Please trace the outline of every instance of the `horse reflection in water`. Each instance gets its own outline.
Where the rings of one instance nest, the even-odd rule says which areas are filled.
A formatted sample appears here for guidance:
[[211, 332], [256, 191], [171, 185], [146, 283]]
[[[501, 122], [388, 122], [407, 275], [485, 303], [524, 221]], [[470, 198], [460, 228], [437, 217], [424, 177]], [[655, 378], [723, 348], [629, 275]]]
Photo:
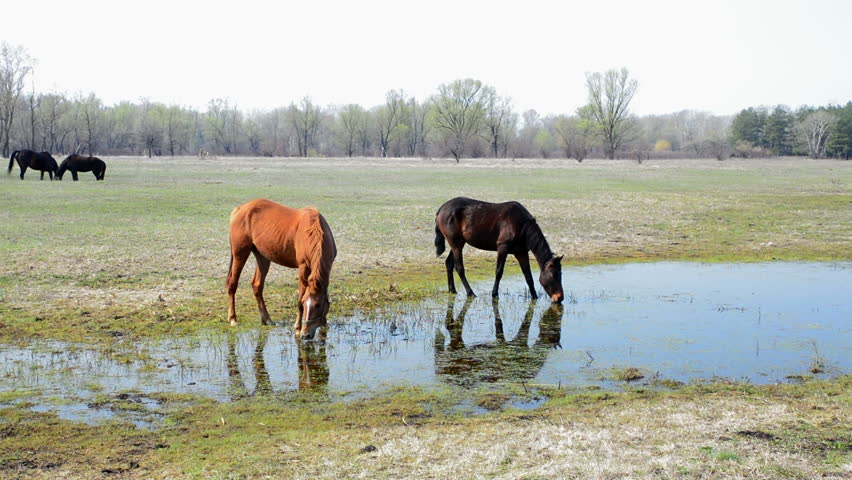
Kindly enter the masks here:
[[539, 322], [539, 336], [531, 347], [529, 341], [530, 330], [535, 312], [536, 300], [530, 302], [522, 320], [517, 335], [509, 341], [505, 336], [503, 322], [499, 309], [499, 300], [495, 298], [492, 302], [494, 320], [495, 342], [466, 346], [462, 334], [466, 315], [472, 301], [469, 297], [456, 318], [454, 314], [454, 302], [449, 301], [445, 324], [449, 337], [448, 342], [441, 329], [436, 331], [435, 346], [435, 365], [436, 373], [447, 382], [462, 386], [471, 386], [481, 383], [512, 382], [528, 382], [536, 377], [544, 365], [551, 350], [561, 347], [561, 324], [563, 313], [562, 304], [552, 304], [544, 312]]
[[[228, 346], [227, 365], [229, 381], [229, 393], [233, 401], [248, 397], [273, 395], [274, 391], [264, 356], [264, 351], [267, 344], [267, 332], [261, 331], [254, 348], [251, 360], [255, 386], [253, 390], [249, 390], [246, 383], [246, 377], [252, 373], [240, 369], [237, 348], [237, 334], [228, 334]], [[307, 343], [297, 342], [298, 354], [298, 390], [322, 393], [326, 393], [329, 376], [326, 352], [325, 341]]]

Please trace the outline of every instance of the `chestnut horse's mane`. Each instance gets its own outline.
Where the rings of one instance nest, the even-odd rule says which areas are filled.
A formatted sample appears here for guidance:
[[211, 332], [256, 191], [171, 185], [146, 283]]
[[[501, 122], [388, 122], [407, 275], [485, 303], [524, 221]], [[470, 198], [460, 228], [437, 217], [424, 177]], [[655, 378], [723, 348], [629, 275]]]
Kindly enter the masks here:
[[320, 290], [325, 290], [328, 286], [331, 267], [334, 257], [332, 252], [328, 255], [324, 255], [324, 242], [325, 234], [322, 223], [321, 217], [316, 208], [308, 207], [304, 209], [309, 219], [308, 224], [304, 231], [307, 241], [307, 247], [309, 250], [309, 257], [311, 271], [308, 280], [308, 288], [315, 291]]

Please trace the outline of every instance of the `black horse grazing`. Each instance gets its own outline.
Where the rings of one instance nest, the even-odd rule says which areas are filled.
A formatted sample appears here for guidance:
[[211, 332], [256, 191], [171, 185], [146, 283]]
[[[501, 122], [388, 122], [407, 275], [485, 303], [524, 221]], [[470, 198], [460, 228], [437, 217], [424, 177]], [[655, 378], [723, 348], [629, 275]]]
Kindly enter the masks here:
[[457, 272], [469, 296], [475, 296], [465, 276], [462, 253], [465, 242], [481, 250], [497, 251], [496, 277], [491, 296], [497, 298], [499, 285], [508, 253], [515, 256], [523, 272], [532, 298], [537, 298], [530, 269], [528, 252], [532, 251], [540, 267], [540, 282], [552, 302], [561, 303], [564, 297], [561, 279], [561, 256], [554, 255], [533, 216], [519, 202], [489, 203], [463, 197], [458, 197], [448, 201], [440, 207], [436, 215], [435, 242], [438, 257], [445, 251], [445, 239], [450, 245], [451, 253], [446, 260], [448, 285], [450, 293], [456, 293], [453, 276], [453, 267]]
[[53, 180], [54, 176], [58, 169], [56, 161], [49, 152], [36, 152], [29, 150], [22, 150], [12, 152], [8, 169], [8, 174], [11, 174], [16, 159], [20, 169], [20, 177], [23, 181], [25, 172], [29, 168], [41, 171], [40, 179], [43, 180], [46, 171], [49, 175], [50, 179]]
[[73, 181], [78, 181], [78, 172], [92, 172], [97, 180], [103, 180], [105, 175], [106, 165], [101, 159], [92, 156], [84, 157], [77, 154], [72, 154], [65, 158], [59, 167], [57, 178], [61, 181], [66, 170], [71, 172]]

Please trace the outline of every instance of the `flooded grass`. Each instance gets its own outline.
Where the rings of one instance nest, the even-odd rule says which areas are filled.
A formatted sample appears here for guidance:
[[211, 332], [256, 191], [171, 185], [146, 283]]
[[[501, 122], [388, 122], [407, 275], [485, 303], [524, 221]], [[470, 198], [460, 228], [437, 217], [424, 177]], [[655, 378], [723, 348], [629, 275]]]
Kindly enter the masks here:
[[[499, 299], [458, 297], [444, 294], [419, 303], [403, 304], [334, 320], [319, 342], [296, 342], [288, 326], [223, 332], [214, 330], [149, 340], [117, 337], [111, 345], [52, 342], [0, 346], [0, 391], [11, 405], [24, 400], [34, 409], [56, 412], [60, 418], [89, 421], [120, 418], [146, 423], [140, 412], [147, 410], [155, 420], [161, 413], [152, 394], [187, 394], [224, 402], [263, 397], [283, 397], [299, 391], [319, 395], [330, 401], [353, 401], [401, 387], [433, 389], [448, 387], [482, 392], [474, 403], [486, 410], [540, 406], [536, 397], [553, 396], [553, 390], [575, 392], [591, 387], [615, 390], [626, 388], [675, 388], [687, 383], [730, 381], [766, 384], [807, 377], [828, 378], [850, 372], [852, 353], [852, 306], [845, 301], [844, 289], [852, 278], [852, 265], [845, 263], [697, 264], [672, 263], [566, 268], [565, 278], [578, 302], [565, 306], [530, 300], [521, 277], [505, 278]], [[69, 405], [58, 405], [56, 399], [68, 399]], [[475, 288], [487, 291], [489, 284], [482, 283]], [[85, 418], [86, 407], [92, 411], [92, 419]]]

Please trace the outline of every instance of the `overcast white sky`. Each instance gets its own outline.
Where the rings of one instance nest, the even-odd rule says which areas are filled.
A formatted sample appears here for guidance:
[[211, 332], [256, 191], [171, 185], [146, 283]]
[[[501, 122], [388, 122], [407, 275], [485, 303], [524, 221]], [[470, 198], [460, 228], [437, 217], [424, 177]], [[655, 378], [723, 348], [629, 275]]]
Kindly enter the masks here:
[[544, 114], [573, 112], [585, 102], [584, 73], [625, 66], [641, 84], [632, 110], [640, 115], [666, 113], [688, 108], [728, 114], [752, 105], [844, 103], [852, 99], [852, 0], [711, 1], [510, 1], [341, 1], [261, 2], [246, 0], [220, 3], [211, 1], [69, 1], [11, 0], [0, 7], [0, 40], [23, 45], [37, 61], [34, 79], [37, 91], [54, 90], [72, 94], [93, 92], [108, 104], [142, 98], [203, 108], [212, 97], [224, 97], [246, 110], [282, 107], [307, 95], [321, 105], [355, 103], [369, 107], [383, 102], [388, 89], [402, 89], [422, 100], [436, 91], [439, 84], [470, 76], [494, 86], [500, 94], [511, 97], [518, 111], [534, 108]]

